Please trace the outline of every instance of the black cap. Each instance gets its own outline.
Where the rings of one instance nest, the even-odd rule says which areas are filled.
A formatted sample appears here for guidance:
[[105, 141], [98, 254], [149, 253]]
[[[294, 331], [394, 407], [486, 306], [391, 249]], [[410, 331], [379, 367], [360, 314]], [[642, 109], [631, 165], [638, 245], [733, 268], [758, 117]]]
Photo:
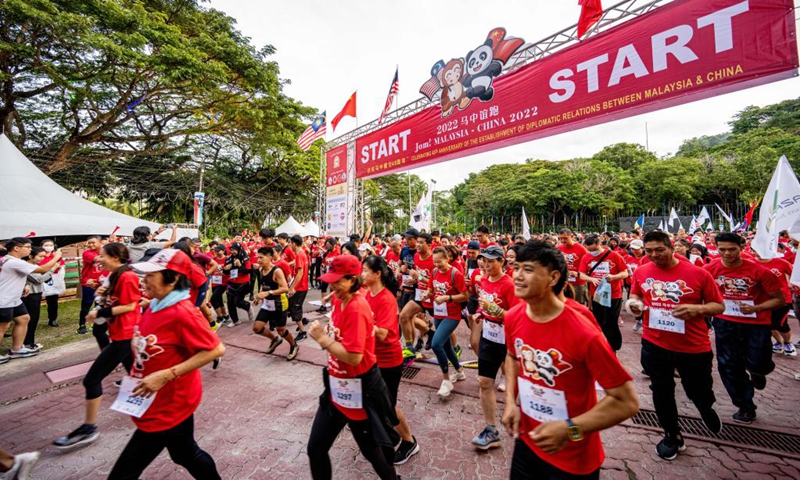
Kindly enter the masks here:
[[483, 257], [487, 259], [493, 260], [502, 259], [504, 258], [504, 252], [502, 248], [498, 246], [489, 246], [484, 251], [479, 254], [479, 257]]
[[405, 233], [405, 237], [408, 238], [418, 238], [419, 234], [419, 232], [416, 228], [410, 227]]
[[467, 249], [470, 250], [480, 250], [480, 246], [479, 242], [475, 241], [470, 241], [467, 246]]

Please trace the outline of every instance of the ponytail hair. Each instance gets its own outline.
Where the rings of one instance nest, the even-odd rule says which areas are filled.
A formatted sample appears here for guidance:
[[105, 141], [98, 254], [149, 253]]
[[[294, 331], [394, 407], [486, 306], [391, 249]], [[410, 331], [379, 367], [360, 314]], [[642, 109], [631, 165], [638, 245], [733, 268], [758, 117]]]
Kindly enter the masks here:
[[105, 254], [118, 260], [123, 264], [109, 276], [108, 296], [112, 295], [115, 289], [119, 279], [124, 272], [131, 270], [129, 253], [127, 247], [121, 243], [108, 243], [102, 247]]
[[394, 296], [399, 289], [399, 285], [397, 279], [384, 258], [377, 255], [369, 255], [362, 263], [367, 266], [367, 268], [373, 272], [377, 272], [381, 274], [381, 282]]

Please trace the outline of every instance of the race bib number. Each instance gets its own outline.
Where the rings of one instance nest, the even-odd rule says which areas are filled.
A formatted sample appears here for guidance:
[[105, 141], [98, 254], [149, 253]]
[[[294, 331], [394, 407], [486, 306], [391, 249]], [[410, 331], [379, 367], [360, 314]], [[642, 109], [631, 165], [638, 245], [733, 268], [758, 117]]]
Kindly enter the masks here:
[[230, 278], [233, 279], [237, 279], [238, 277], [238, 269], [231, 269], [229, 275]]
[[573, 283], [577, 281], [577, 275], [579, 274], [572, 275], [573, 272], [568, 272], [568, 282], [572, 282]]
[[520, 406], [523, 413], [529, 417], [540, 422], [557, 421], [565, 420], [569, 418], [566, 404], [565, 392], [537, 385], [525, 379], [518, 377]]
[[423, 297], [424, 290], [420, 289], [416, 289], [415, 294], [415, 301], [417, 301], [418, 302], [422, 300], [422, 295]]
[[610, 274], [610, 266], [608, 262], [604, 261], [604, 262], [600, 263], [595, 269], [593, 273], [601, 275], [606, 275]]
[[448, 313], [447, 302], [444, 302], [440, 304], [438, 304], [434, 302], [433, 307], [434, 312], [434, 316], [439, 317], [447, 317]]
[[649, 328], [659, 330], [681, 334], [685, 334], [685, 321], [681, 319], [676, 318], [672, 315], [670, 310], [662, 309], [651, 307], [649, 310]]
[[114, 410], [137, 418], [141, 418], [151, 405], [156, 397], [155, 392], [150, 398], [140, 397], [134, 397], [132, 392], [140, 380], [128, 376], [124, 376], [116, 399], [110, 408]]
[[746, 305], [750, 306], [754, 306], [754, 301], [750, 300], [733, 300], [725, 299], [724, 302], [725, 308], [724, 315], [746, 318], [757, 318], [757, 313], [754, 312], [749, 314], [746, 314], [741, 311], [741, 306]]
[[402, 275], [402, 282], [403, 286], [410, 287], [408, 286], [413, 286], [414, 282], [413, 278], [409, 275]]
[[275, 300], [270, 300], [264, 299], [261, 306], [261, 309], [271, 312], [277, 311], [276, 310]]
[[220, 275], [214, 275], [210, 278], [212, 278], [212, 285], [221, 285], [222, 283], [222, 278], [224, 278]]
[[362, 383], [361, 379], [353, 378], [349, 378], [341, 379], [330, 375], [329, 380], [332, 399], [335, 403], [345, 408], [356, 409], [363, 408], [362, 393]]
[[499, 323], [492, 322], [484, 319], [482, 334], [483, 338], [498, 344], [505, 344], [505, 338], [504, 325]]

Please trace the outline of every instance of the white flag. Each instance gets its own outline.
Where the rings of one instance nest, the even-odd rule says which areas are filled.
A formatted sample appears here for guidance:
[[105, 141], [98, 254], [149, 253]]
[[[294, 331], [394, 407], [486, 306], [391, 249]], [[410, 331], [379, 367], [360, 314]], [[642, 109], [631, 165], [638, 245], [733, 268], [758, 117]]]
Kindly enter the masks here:
[[522, 209], [522, 221], [523, 231], [522, 235], [526, 240], [530, 240], [531, 238], [529, 223], [525, 213], [524, 206]]
[[669, 226], [674, 228], [674, 223], [676, 219], [678, 222], [678, 226], [679, 228], [683, 228], [683, 226], [677, 213], [674, 207], [671, 210], [669, 218]]
[[[800, 255], [797, 255], [795, 261], [792, 275], [790, 279], [790, 283], [799, 287], [800, 287]], [[800, 218], [799, 218], [789, 230], [790, 237], [796, 240], [800, 241]], [[795, 312], [795, 316], [800, 315], [800, 312]], [[794, 253], [800, 253], [799, 251]]]
[[409, 224], [412, 227], [420, 231], [424, 230], [429, 233], [431, 226], [431, 190], [429, 189], [420, 199], [414, 211], [411, 216]]
[[665, 226], [663, 218], [660, 221], [659, 225], [658, 230], [663, 231], [661, 232], [665, 231]]
[[728, 223], [732, 225], [733, 224], [733, 220], [719, 205], [715, 203], [715, 205], [719, 211], [721, 215]]
[[695, 233], [699, 228], [699, 222], [697, 221], [697, 217], [693, 215], [691, 223], [688, 234], [689, 233], [691, 235]]
[[759, 219], [755, 236], [752, 242], [752, 247], [763, 259], [769, 259], [777, 256], [777, 247], [779, 231], [793, 229], [800, 212], [800, 183], [786, 157], [782, 156], [778, 164], [767, 189], [759, 211]]
[[698, 217], [697, 216], [697, 220], [701, 226], [702, 227], [706, 223], [711, 220], [711, 218], [705, 206], [704, 206], [701, 211]]

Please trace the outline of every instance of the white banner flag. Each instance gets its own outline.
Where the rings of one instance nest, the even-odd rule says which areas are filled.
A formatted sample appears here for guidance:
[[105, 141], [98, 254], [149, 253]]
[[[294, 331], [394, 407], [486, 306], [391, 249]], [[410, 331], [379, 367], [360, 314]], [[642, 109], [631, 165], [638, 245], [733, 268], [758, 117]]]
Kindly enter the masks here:
[[674, 224], [677, 219], [678, 224], [678, 228], [683, 228], [683, 226], [677, 213], [674, 207], [671, 210], [669, 218], [669, 226], [673, 228], [676, 226]]
[[[792, 284], [800, 287], [800, 254], [798, 254], [796, 257], [790, 282]], [[790, 237], [795, 240], [800, 241], [800, 218], [799, 218], [789, 230]], [[795, 312], [796, 316], [800, 315], [800, 312]], [[791, 246], [787, 246], [787, 248], [791, 248]], [[799, 251], [794, 253], [799, 253]]]
[[431, 190], [429, 189], [420, 199], [410, 219], [410, 226], [420, 231], [424, 231], [429, 232], [431, 228]]
[[524, 206], [522, 209], [522, 221], [523, 231], [522, 235], [526, 240], [530, 240], [531, 238], [529, 223], [525, 213]]
[[800, 214], [800, 183], [786, 157], [782, 156], [778, 164], [767, 189], [759, 211], [759, 219], [755, 236], [752, 242], [752, 247], [762, 258], [767, 259], [776, 257], [779, 232], [793, 228]]

